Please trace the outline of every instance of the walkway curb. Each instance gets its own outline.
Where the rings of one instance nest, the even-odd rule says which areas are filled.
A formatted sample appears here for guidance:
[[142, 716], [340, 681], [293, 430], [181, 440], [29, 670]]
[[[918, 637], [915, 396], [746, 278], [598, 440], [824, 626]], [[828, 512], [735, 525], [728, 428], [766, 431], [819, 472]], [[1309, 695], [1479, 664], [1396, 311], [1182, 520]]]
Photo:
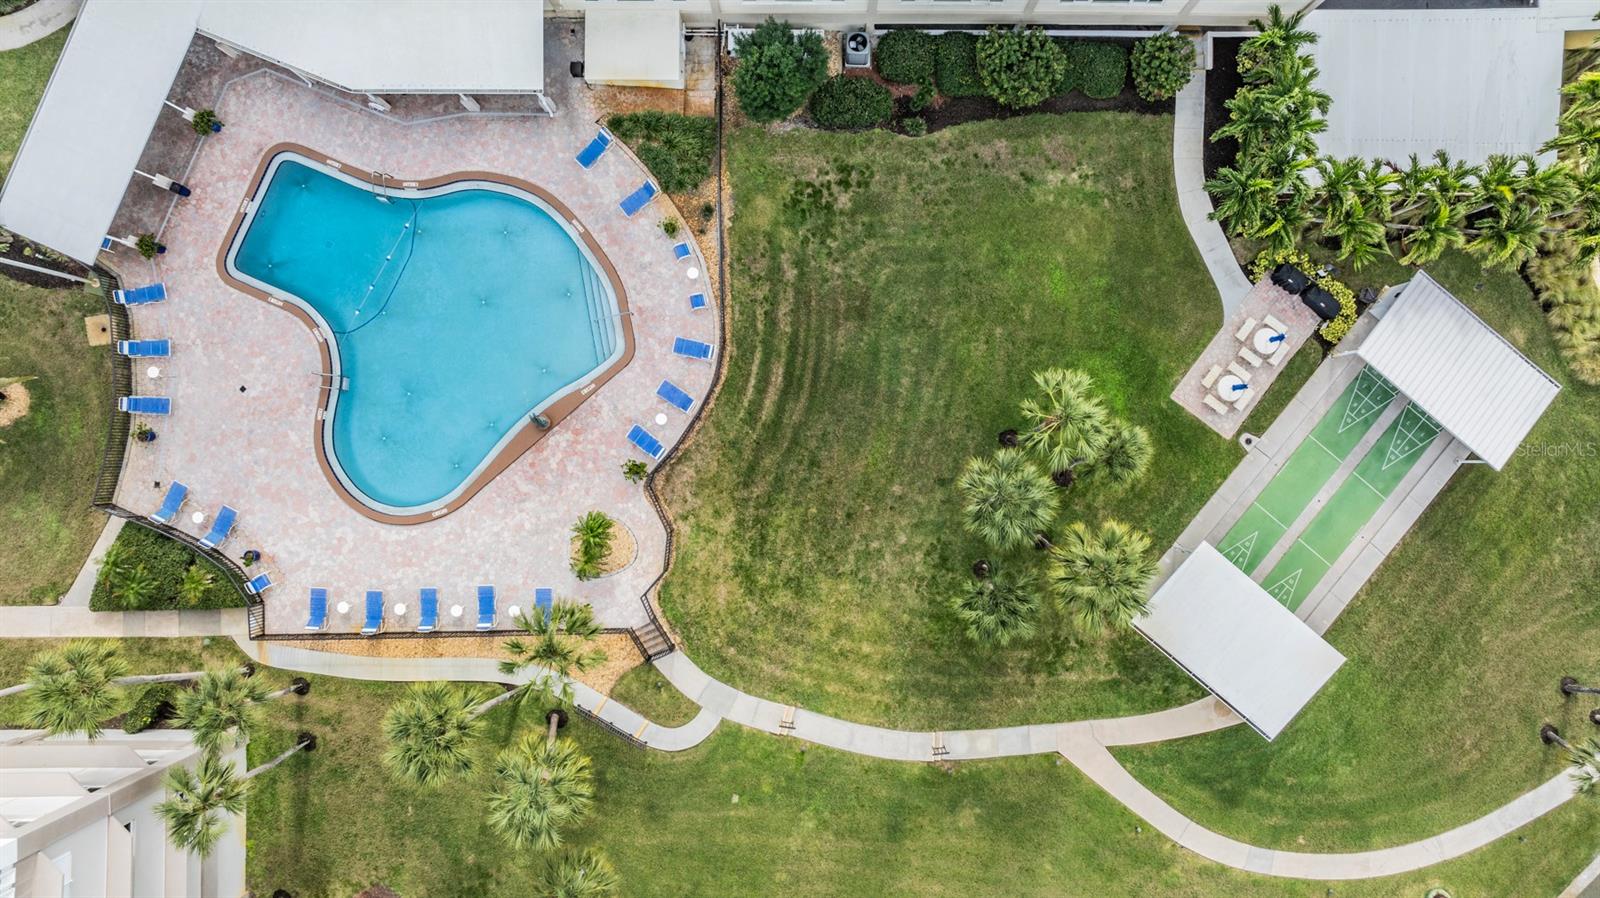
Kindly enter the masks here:
[[36, 42], [52, 34], [75, 19], [84, 0], [40, 0], [31, 6], [5, 16], [0, 16], [0, 52], [18, 49]]
[[1191, 80], [1176, 96], [1173, 147], [1174, 178], [1181, 215], [1218, 291], [1222, 305], [1224, 322], [1230, 317], [1252, 285], [1236, 261], [1227, 238], [1220, 225], [1209, 217], [1213, 211], [1211, 200], [1204, 188], [1205, 106], [1205, 69], [1197, 67]]

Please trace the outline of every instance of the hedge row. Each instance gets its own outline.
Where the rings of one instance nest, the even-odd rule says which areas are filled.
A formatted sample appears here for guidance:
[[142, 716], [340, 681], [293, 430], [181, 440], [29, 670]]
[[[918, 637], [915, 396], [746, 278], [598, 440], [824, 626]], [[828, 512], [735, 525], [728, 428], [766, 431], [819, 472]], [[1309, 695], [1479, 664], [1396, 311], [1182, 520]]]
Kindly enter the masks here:
[[903, 84], [920, 84], [933, 79], [935, 72], [936, 38], [927, 32], [914, 30], [894, 30], [880, 37], [874, 52], [874, 61], [879, 74], [888, 81]]
[[1066, 77], [1056, 92], [1061, 95], [1075, 89], [1094, 99], [1110, 99], [1119, 95], [1125, 87], [1128, 71], [1128, 52], [1122, 45], [1112, 43], [1092, 41], [1057, 39], [1067, 56]]
[[[963, 32], [949, 32], [935, 36], [920, 31], [898, 30], [884, 34], [875, 51], [876, 70], [888, 81], [905, 84], [919, 84], [931, 76], [940, 94], [950, 97], [970, 97], [987, 95], [980, 79], [976, 51], [979, 35]], [[1055, 38], [1067, 59], [1067, 74], [1054, 92], [1059, 95], [1078, 90], [1091, 98], [1110, 99], [1119, 95], [1125, 87], [1129, 71], [1129, 51], [1120, 44], [1098, 41]]]
[[948, 32], [938, 36], [935, 54], [935, 81], [939, 94], [951, 97], [974, 97], [986, 95], [978, 70], [976, 52], [978, 35], [962, 32]]
[[893, 97], [886, 87], [868, 78], [839, 75], [824, 82], [810, 97], [809, 108], [812, 117], [819, 127], [829, 130], [856, 130], [877, 127], [887, 124], [893, 115]]

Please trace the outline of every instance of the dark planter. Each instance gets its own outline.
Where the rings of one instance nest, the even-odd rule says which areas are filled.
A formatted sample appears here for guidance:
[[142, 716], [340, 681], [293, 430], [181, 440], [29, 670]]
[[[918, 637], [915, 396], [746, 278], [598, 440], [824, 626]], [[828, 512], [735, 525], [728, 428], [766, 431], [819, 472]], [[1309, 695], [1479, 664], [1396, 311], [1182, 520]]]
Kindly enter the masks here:
[[296, 743], [305, 742], [307, 743], [303, 751], [308, 753], [316, 750], [317, 744], [317, 736], [308, 732], [302, 732], [297, 735]]
[[290, 684], [294, 695], [304, 696], [310, 692], [310, 684], [308, 680], [302, 677], [295, 677]]
[[1051, 476], [1052, 481], [1059, 487], [1063, 489], [1071, 487], [1075, 481], [1076, 477], [1075, 472], [1069, 469], [1065, 469], [1059, 471], [1053, 472]]
[[1041, 532], [1034, 535], [1033, 544], [1034, 549], [1041, 551], [1051, 548], [1053, 544], [1047, 534]]
[[1017, 431], [1013, 429], [1009, 429], [998, 433], [998, 442], [1001, 447], [1016, 447], [1019, 443], [1019, 436]]
[[213, 133], [218, 133], [223, 129], [223, 124], [219, 121], [213, 121], [210, 126], [210, 131]]
[[155, 441], [157, 438], [157, 433], [152, 430], [146, 430], [138, 433], [136, 438], [139, 442], [148, 443]]
[[563, 709], [558, 708], [550, 710], [546, 717], [546, 722], [547, 726], [551, 716], [555, 717], [558, 730], [565, 728], [568, 722], [568, 717], [567, 712]]
[[257, 562], [261, 559], [261, 554], [259, 550], [251, 549], [245, 551], [242, 555], [242, 559], [248, 566]]
[[1560, 689], [1562, 694], [1569, 697], [1574, 694], [1572, 687], [1577, 686], [1579, 681], [1575, 677], [1567, 676], [1560, 679]]
[[1546, 723], [1539, 729], [1539, 735], [1542, 742], [1547, 745], [1554, 744], [1559, 735], [1559, 730], [1552, 724]]
[[990, 575], [992, 571], [992, 567], [989, 561], [985, 559], [979, 559], [972, 564], [972, 574], [978, 579], [987, 579]]

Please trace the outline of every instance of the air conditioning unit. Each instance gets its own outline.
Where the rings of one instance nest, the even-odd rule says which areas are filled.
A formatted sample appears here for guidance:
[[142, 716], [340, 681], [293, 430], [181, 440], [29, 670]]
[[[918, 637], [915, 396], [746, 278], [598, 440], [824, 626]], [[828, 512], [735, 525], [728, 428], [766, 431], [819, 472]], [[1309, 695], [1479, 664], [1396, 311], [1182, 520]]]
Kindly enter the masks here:
[[871, 64], [871, 37], [866, 31], [857, 29], [846, 32], [842, 38], [842, 55], [844, 68], [868, 68]]

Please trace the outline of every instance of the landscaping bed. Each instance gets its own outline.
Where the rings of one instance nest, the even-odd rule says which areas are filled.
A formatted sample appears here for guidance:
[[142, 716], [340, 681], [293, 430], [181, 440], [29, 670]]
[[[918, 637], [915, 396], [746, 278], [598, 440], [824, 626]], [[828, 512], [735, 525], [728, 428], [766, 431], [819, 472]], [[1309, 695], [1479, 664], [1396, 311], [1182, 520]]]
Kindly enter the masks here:
[[1225, 105], [1227, 100], [1232, 99], [1245, 82], [1237, 67], [1237, 56], [1245, 38], [1231, 38], [1214, 38], [1213, 43], [1212, 68], [1205, 72], [1205, 99], [1203, 171], [1207, 179], [1212, 178], [1218, 169], [1233, 165], [1238, 151], [1238, 142], [1230, 137], [1215, 141], [1210, 139], [1212, 134], [1229, 121], [1229, 111]]
[[[131, 523], [123, 527], [114, 544], [111, 554], [121, 559], [125, 571], [120, 574], [110, 565], [104, 565], [91, 597], [91, 609], [98, 611], [204, 609], [242, 607], [245, 603], [243, 597], [210, 562], [192, 551], [185, 545], [137, 523]], [[191, 569], [208, 574], [203, 585], [186, 594], [183, 585], [186, 576], [199, 577]], [[132, 572], [142, 568], [149, 583], [137, 590], [126, 588], [126, 583], [135, 576]]]

